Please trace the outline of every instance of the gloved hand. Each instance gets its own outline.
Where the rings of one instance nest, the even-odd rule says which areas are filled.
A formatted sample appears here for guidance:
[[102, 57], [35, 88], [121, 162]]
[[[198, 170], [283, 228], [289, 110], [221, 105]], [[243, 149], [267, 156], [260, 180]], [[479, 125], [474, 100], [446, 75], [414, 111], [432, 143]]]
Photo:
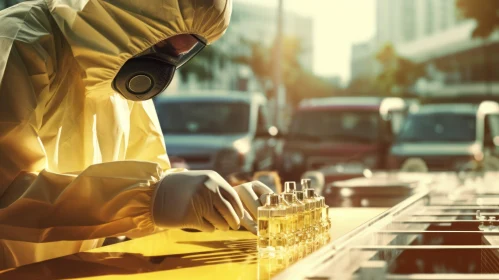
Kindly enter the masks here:
[[243, 206], [235, 190], [217, 173], [213, 171], [184, 171], [186, 172], [173, 173], [165, 176], [159, 184], [153, 201], [152, 214], [154, 222], [157, 226], [165, 228], [186, 228], [197, 229], [203, 231], [214, 231], [215, 229], [226, 230], [230, 228], [237, 230], [240, 225], [240, 220], [243, 216]]
[[257, 211], [259, 207], [265, 204], [267, 194], [274, 193], [271, 189], [264, 184], [258, 181], [254, 181], [234, 187], [245, 207], [244, 214], [240, 224], [250, 231], [255, 234], [257, 233]]

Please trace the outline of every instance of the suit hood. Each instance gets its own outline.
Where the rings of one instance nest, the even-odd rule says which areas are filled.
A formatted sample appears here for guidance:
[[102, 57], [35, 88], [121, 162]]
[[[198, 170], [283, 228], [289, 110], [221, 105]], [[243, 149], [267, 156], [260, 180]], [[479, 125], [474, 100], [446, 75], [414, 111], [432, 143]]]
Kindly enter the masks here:
[[46, 0], [51, 13], [69, 44], [74, 56], [84, 73], [84, 81], [87, 92], [106, 90], [112, 92], [111, 83], [116, 74], [128, 59], [163, 40], [179, 34], [194, 34], [203, 37], [209, 45], [222, 36], [228, 27], [232, 8], [232, 0]]

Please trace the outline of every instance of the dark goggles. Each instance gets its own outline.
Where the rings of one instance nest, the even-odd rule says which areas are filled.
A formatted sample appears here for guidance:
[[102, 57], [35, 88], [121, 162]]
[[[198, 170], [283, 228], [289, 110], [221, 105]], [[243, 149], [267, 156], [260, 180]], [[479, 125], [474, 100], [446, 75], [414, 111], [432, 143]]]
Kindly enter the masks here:
[[160, 42], [143, 52], [137, 55], [136, 57], [141, 57], [146, 56], [153, 57], [168, 63], [178, 68], [187, 62], [199, 53], [206, 45], [204, 42], [204, 40], [194, 35], [188, 34], [181, 34], [169, 38]]

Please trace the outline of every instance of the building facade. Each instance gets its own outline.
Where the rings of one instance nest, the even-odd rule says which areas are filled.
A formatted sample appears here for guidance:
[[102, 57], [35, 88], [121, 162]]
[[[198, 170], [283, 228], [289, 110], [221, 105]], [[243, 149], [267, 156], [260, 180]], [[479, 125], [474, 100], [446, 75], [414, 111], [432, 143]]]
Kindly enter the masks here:
[[427, 69], [426, 77], [422, 78], [416, 86], [416, 91], [421, 95], [490, 94], [499, 94], [499, 32], [492, 33], [487, 39], [475, 38], [470, 37], [476, 25], [473, 20], [469, 20], [439, 33], [410, 42], [397, 45], [397, 50], [401, 55], [410, 59], [415, 62], [425, 64]]
[[375, 76], [376, 70], [375, 52], [376, 48], [376, 41], [373, 39], [368, 41], [359, 43], [352, 45], [351, 52], [351, 60], [350, 64], [351, 74], [351, 80], [361, 79], [363, 80], [371, 78]]
[[390, 42], [395, 44], [408, 42], [420, 39], [448, 29], [462, 22], [460, 14], [456, 7], [456, 0], [377, 0], [376, 7], [376, 19], [377, 34], [376, 39], [379, 43]]
[[376, 36], [372, 40], [352, 46], [351, 71], [352, 80], [368, 77], [376, 77], [380, 68], [375, 59], [376, 54], [385, 43], [389, 42], [393, 44], [398, 54], [415, 62], [424, 64], [427, 69], [426, 77], [420, 79], [415, 86], [415, 91], [420, 94], [486, 94], [499, 93], [499, 33], [495, 33], [485, 40], [471, 37], [472, 30], [477, 26], [473, 20], [464, 20], [456, 6], [456, 0], [377, 0], [376, 10], [377, 20]]
[[380, 68], [375, 59], [376, 53], [387, 43], [391, 43], [397, 47], [402, 44], [409, 44], [420, 39], [427, 38], [453, 28], [462, 23], [461, 17], [456, 7], [455, 0], [377, 0], [376, 5], [376, 35], [371, 40], [352, 45], [351, 54], [351, 80], [371, 78], [376, 76]]

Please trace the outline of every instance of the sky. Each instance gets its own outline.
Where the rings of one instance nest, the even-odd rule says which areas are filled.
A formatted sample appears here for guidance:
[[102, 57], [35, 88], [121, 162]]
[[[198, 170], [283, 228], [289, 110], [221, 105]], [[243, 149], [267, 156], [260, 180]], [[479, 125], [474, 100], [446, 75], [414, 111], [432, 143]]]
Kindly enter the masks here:
[[[283, 0], [284, 8], [297, 14], [312, 17], [314, 27], [314, 59], [313, 64], [315, 73], [322, 76], [332, 76], [339, 75], [344, 83], [350, 79], [350, 63], [351, 45], [358, 42], [362, 42], [374, 37], [375, 31], [375, 0]], [[234, 0], [237, 2], [251, 3], [258, 5], [273, 7], [277, 7], [278, 0]]]

